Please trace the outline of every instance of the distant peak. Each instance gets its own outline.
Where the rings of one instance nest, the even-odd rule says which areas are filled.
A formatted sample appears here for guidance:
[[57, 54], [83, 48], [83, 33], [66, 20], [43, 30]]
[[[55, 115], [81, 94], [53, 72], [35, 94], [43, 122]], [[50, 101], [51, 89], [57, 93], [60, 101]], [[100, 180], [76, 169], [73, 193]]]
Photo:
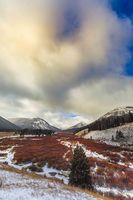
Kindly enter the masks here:
[[39, 129], [43, 130], [47, 129], [48, 130], [52, 130], [56, 131], [59, 129], [55, 127], [50, 124], [43, 119], [42, 119], [38, 117], [35, 118], [14, 118], [10, 119], [11, 122], [20, 127], [23, 129], [25, 129], [25, 128], [33, 130], [34, 129]]
[[85, 122], [79, 122], [79, 123], [71, 127], [72, 128], [80, 128], [87, 125]]
[[102, 117], [100, 118], [106, 118], [112, 116], [120, 116], [125, 115], [131, 113], [133, 113], [133, 107], [131, 106], [126, 106], [124, 107], [118, 107], [107, 113]]

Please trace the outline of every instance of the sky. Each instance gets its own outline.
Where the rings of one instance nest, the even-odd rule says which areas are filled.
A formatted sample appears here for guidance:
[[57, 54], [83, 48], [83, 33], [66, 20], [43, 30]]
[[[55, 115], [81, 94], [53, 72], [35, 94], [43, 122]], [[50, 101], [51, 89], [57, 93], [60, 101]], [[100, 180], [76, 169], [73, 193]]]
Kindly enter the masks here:
[[114, 108], [124, 106], [132, 106], [133, 92], [133, 11], [133, 1], [129, 0], [61, 0], [27, 0], [23, 1], [19, 0], [1, 0], [0, 3], [0, 115], [7, 118], [16, 117], [41, 117], [55, 126], [65, 128], [81, 121], [88, 123]]

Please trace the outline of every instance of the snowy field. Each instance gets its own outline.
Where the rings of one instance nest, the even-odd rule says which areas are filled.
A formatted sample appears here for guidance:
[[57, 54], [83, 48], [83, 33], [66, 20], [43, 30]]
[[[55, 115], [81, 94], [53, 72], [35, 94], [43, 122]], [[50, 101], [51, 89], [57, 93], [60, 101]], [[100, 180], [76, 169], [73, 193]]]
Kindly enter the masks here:
[[[73, 136], [66, 137], [62, 136], [56, 137], [50, 137], [50, 142], [48, 137], [42, 138], [18, 138], [12, 137], [10, 138], [0, 139], [0, 165], [9, 166], [20, 171], [25, 172], [30, 174], [33, 166], [37, 167], [37, 170], [33, 173], [35, 173], [41, 177], [47, 177], [53, 179], [54, 183], [48, 182], [45, 178], [44, 181], [40, 180], [33, 180], [23, 177], [23, 182], [19, 180], [20, 175], [15, 175], [15, 179], [18, 179], [13, 184], [3, 187], [0, 191], [0, 200], [3, 199], [11, 200], [18, 199], [22, 200], [26, 198], [30, 199], [32, 195], [32, 199], [47, 199], [62, 199], [83, 200], [87, 199], [94, 200], [85, 194], [72, 192], [61, 188], [67, 187], [60, 184], [55, 181], [56, 180], [58, 179], [68, 185], [68, 180], [69, 170], [64, 168], [64, 170], [53, 165], [49, 165], [46, 161], [40, 168], [37, 161], [33, 163], [32, 160], [32, 156], [25, 161], [26, 154], [30, 155], [31, 151], [36, 158], [43, 154], [42, 160], [46, 159], [45, 155], [49, 155], [49, 159], [50, 161], [54, 154], [58, 162], [58, 159], [62, 158], [62, 162], [66, 164], [69, 160], [72, 153], [77, 145], [82, 146], [86, 155], [90, 160], [90, 161], [95, 160], [92, 164], [90, 169], [93, 181], [94, 181], [94, 189], [105, 196], [112, 195], [116, 197], [121, 197], [121, 199], [126, 200], [133, 199], [133, 189], [132, 185], [133, 175], [132, 171], [133, 167], [132, 156], [132, 151], [121, 148], [115, 147], [116, 148], [106, 146], [102, 143], [98, 144], [94, 142], [94, 145], [92, 140], [79, 140]], [[24, 158], [23, 163], [22, 161], [17, 163], [17, 157], [19, 161], [19, 154]], [[16, 189], [21, 195], [20, 197], [11, 197], [16, 193]], [[5, 198], [8, 193], [10, 194], [11, 198]], [[5, 173], [3, 179], [4, 181], [7, 172], [3, 172]], [[56, 197], [54, 197], [53, 193], [57, 193]], [[25, 193], [26, 197], [21, 198]], [[114, 172], [114, 162], [116, 167]], [[50, 197], [46, 197], [50, 193]], [[16, 157], [15, 156], [19, 151], [19, 153]], [[0, 178], [2, 176], [0, 171]], [[62, 154], [59, 154], [61, 150]], [[14, 187], [10, 187], [14, 184]], [[50, 155], [47, 153], [51, 152]], [[123, 182], [128, 180], [128, 182]], [[48, 185], [48, 188], [45, 186]], [[107, 168], [104, 166], [108, 166]], [[12, 179], [10, 178], [6, 180]], [[6, 182], [2, 182], [5, 184]], [[26, 185], [30, 185], [30, 187]]]
[[[115, 146], [121, 146], [119, 145], [124, 144], [128, 146], [128, 145], [132, 145], [133, 147], [133, 123], [129, 123], [127, 124], [113, 128], [108, 129], [100, 131], [100, 130], [95, 131], [91, 131], [88, 133], [87, 129], [86, 132], [84, 133], [86, 133], [83, 137], [83, 138], [88, 139], [93, 138], [91, 139], [105, 141], [107, 144]], [[118, 131], [121, 131], [122, 132], [124, 137], [126, 137], [122, 140], [124, 141], [114, 141], [113, 143], [112, 139], [112, 135], [115, 139], [116, 135], [117, 130]], [[80, 134], [85, 132], [83, 131], [82, 130]]]
[[0, 189], [0, 200], [98, 200], [98, 199], [93, 197], [90, 195], [76, 191], [72, 190], [72, 191], [65, 189], [64, 185], [56, 182], [52, 182], [48, 180], [44, 179], [33, 179], [27, 176], [26, 176], [12, 172], [10, 172], [0, 169], [0, 178], [2, 181], [2, 186]]

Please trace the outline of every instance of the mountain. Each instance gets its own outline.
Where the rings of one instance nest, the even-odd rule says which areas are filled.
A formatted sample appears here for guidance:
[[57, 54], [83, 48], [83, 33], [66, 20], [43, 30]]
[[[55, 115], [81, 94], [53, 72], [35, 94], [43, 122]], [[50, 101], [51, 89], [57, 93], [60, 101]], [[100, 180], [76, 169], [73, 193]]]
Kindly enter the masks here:
[[[112, 128], [104, 130], [99, 130], [87, 132], [89, 131], [85, 130], [84, 129], [84, 134], [81, 130], [83, 138], [88, 139], [90, 138], [91, 139], [103, 141], [108, 141], [114, 144], [124, 144], [125, 146], [129, 145], [133, 147], [133, 123], [127, 123], [127, 124]], [[117, 133], [121, 133], [122, 135], [122, 137], [118, 137], [117, 134]], [[112, 140], [113, 138], [113, 142]], [[78, 134], [79, 136], [79, 133]]]
[[81, 122], [77, 124], [68, 128], [62, 131], [69, 132], [74, 132], [81, 128], [82, 128], [88, 124], [85, 124], [87, 123]]
[[96, 139], [101, 140], [115, 140], [118, 142], [122, 141], [123, 142], [133, 143], [133, 107], [129, 106], [131, 107], [120, 107], [113, 110], [107, 113], [95, 121], [88, 125], [82, 128], [77, 131], [79, 136], [82, 136], [87, 139], [88, 138]]
[[70, 129], [80, 128], [86, 126], [87, 124], [83, 122], [81, 122], [69, 128]]
[[84, 127], [83, 128], [83, 129], [86, 128], [89, 130], [87, 131], [98, 130], [104, 130], [115, 127], [126, 124], [127, 123], [133, 122], [133, 107], [129, 107], [129, 106], [127, 107], [120, 107], [113, 110], [107, 113], [95, 121]]
[[77, 124], [73, 126], [72, 126], [69, 128], [67, 129], [74, 129], [81, 128], [87, 125], [86, 123], [82, 122], [81, 122]]
[[3, 131], [15, 131], [21, 129], [19, 127], [9, 121], [4, 118], [0, 116], [0, 129], [1, 133]]
[[46, 130], [58, 131], [59, 129], [51, 125], [44, 120], [40, 118], [13, 118], [9, 119], [11, 122], [18, 126], [22, 129], [27, 129], [36, 130], [40, 129], [43, 130], [48, 129]]

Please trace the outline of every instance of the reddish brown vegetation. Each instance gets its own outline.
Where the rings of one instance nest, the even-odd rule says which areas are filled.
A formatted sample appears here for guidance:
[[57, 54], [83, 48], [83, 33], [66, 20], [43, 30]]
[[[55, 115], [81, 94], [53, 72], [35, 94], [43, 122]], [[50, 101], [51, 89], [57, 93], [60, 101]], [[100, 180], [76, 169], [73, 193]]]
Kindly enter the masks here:
[[[99, 143], [92, 140], [86, 140], [70, 134], [58, 134], [58, 135], [36, 138], [38, 137], [26, 138], [6, 138], [0, 140], [2, 147], [0, 147], [0, 151], [8, 148], [14, 146], [15, 155], [14, 159], [17, 163], [28, 162], [32, 161], [33, 163], [37, 163], [42, 167], [45, 163], [49, 163], [49, 165], [59, 169], [67, 170], [70, 165], [70, 161], [72, 157], [72, 148], [65, 146], [60, 142], [63, 141], [69, 142], [72, 144], [76, 144], [78, 140], [78, 142], [84, 145], [87, 149], [102, 155], [108, 158], [104, 160], [99, 158], [92, 157], [88, 158], [91, 168], [92, 180], [94, 185], [104, 186], [111, 188], [118, 188], [122, 190], [126, 189], [131, 191], [133, 188], [133, 170], [128, 167], [129, 163], [133, 163], [133, 151], [119, 147], [114, 147], [110, 145]], [[113, 197], [113, 199], [121, 200], [128, 199], [132, 198], [126, 198], [121, 196]], [[117, 163], [119, 162], [123, 163], [124, 165]], [[108, 194], [111, 196], [113, 194]]]

